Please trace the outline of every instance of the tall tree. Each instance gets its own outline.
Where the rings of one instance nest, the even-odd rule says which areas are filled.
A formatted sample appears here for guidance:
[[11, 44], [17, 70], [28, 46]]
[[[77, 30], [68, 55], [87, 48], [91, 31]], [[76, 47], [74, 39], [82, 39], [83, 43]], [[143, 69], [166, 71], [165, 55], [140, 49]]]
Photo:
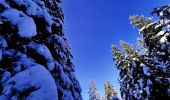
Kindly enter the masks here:
[[151, 18], [147, 18], [143, 16], [131, 16], [130, 18], [131, 22], [134, 26], [134, 27], [138, 28], [140, 33], [142, 36], [142, 38], [138, 40], [138, 42], [142, 49], [139, 51], [132, 48], [132, 46], [125, 42], [121, 42], [121, 45], [123, 49], [123, 51], [119, 49], [114, 46], [112, 47], [113, 53], [115, 60], [117, 60], [117, 67], [120, 71], [121, 94], [121, 96], [125, 99], [129, 100], [134, 99], [147, 99], [154, 100], [158, 99], [169, 98], [169, 94], [168, 91], [170, 87], [169, 83], [170, 73], [169, 67], [170, 67], [170, 35], [170, 30], [169, 32], [170, 26], [170, 17], [169, 9], [170, 11], [170, 6], [168, 5], [169, 6], [158, 7], [160, 8], [155, 8], [153, 13], [155, 13], [159, 16], [159, 20], [154, 22], [151, 22]]
[[64, 16], [62, 10], [60, 6], [60, 0], [0, 0], [0, 100], [17, 100], [21, 99], [36, 100], [82, 100], [81, 94], [81, 89], [79, 83], [75, 77], [74, 72], [74, 66], [72, 62], [72, 56], [68, 45], [67, 40], [64, 35], [63, 28], [63, 24]]
[[92, 81], [94, 80], [90, 81], [88, 95], [89, 93], [89, 100], [99, 100], [100, 97], [98, 93], [97, 92], [96, 86], [94, 81]]

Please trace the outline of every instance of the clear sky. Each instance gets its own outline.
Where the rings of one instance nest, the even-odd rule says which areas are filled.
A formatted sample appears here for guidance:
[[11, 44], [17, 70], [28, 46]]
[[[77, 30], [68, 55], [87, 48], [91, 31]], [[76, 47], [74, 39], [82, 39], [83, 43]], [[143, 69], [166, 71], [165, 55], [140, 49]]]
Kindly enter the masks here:
[[119, 92], [119, 87], [118, 78], [119, 74], [117, 68], [116, 70], [115, 64], [112, 60], [111, 44], [115, 44], [115, 45], [119, 46], [119, 40], [124, 40], [129, 42], [135, 44], [137, 36], [139, 37], [138, 31], [134, 29], [130, 24], [128, 19], [129, 15], [133, 15], [136, 14], [140, 15], [151, 16], [150, 13], [154, 7], [167, 4], [169, 0], [64, 0], [62, 5], [64, 10], [65, 18], [65, 27], [66, 31], [65, 32], [72, 50], [71, 50], [74, 57], [73, 61], [75, 65], [76, 69], [76, 75], [79, 81], [82, 88], [82, 95], [84, 100], [88, 100], [88, 95], [87, 93], [90, 80], [94, 80], [96, 84], [99, 93], [103, 93], [103, 86], [104, 82], [108, 80], [111, 81], [116, 90]]

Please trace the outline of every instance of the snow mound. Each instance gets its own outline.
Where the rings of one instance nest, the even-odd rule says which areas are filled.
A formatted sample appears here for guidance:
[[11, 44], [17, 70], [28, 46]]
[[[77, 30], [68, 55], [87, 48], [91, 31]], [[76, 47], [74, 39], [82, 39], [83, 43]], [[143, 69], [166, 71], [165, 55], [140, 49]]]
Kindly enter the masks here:
[[8, 45], [5, 39], [1, 36], [0, 37], [0, 48], [4, 48], [8, 46]]
[[[11, 95], [18, 93], [18, 95], [23, 95], [24, 93], [24, 98], [27, 100], [58, 100], [58, 96], [57, 89], [55, 82], [55, 81], [50, 73], [44, 66], [34, 63], [34, 60], [27, 58], [27, 56], [18, 52], [15, 52], [15, 50], [9, 50], [5, 52], [4, 51], [4, 55], [11, 57], [16, 57], [20, 60], [12, 64], [16, 65], [15, 67], [21, 66], [21, 65], [25, 68], [21, 68], [24, 70], [12, 76], [11, 74], [12, 73], [7, 71], [3, 73], [2, 77], [1, 84], [3, 84], [3, 90], [1, 95], [0, 96], [0, 100], [8, 100], [12, 98], [17, 98], [17, 95]], [[14, 69], [13, 73], [15, 71]]]
[[46, 23], [46, 29], [49, 30], [47, 31], [51, 33], [51, 27], [53, 23], [53, 21], [50, 15], [47, 10], [46, 8], [45, 10], [45, 5], [43, 1], [41, 0], [13, 0], [18, 6], [22, 6], [26, 8], [26, 14], [30, 15], [37, 16], [44, 19]]
[[17, 27], [18, 33], [19, 36], [25, 38], [23, 37], [28, 38], [35, 36], [37, 34], [36, 30], [36, 26], [33, 19], [30, 17], [26, 15], [20, 11], [19, 11], [15, 9], [11, 8], [6, 10], [1, 14], [0, 14], [1, 16], [6, 18], [7, 20], [8, 21], [13, 25]]
[[48, 60], [49, 59], [53, 59], [53, 58], [48, 48], [44, 45], [39, 44], [32, 42], [26, 46], [28, 46], [28, 47], [36, 51], [36, 52], [44, 57], [46, 57], [44, 58]]

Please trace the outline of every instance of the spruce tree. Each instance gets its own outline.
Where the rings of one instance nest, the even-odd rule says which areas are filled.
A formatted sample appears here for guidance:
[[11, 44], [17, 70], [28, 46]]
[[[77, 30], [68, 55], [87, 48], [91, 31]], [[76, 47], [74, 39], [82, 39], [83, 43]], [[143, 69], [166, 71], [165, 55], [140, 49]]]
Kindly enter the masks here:
[[108, 80], [104, 85], [105, 94], [105, 98], [108, 100], [112, 100], [113, 96], [117, 96], [117, 93], [114, 89], [112, 85]]
[[97, 92], [96, 86], [94, 81], [90, 81], [88, 95], [89, 93], [89, 100], [99, 100], [100, 98], [99, 94]]
[[170, 30], [169, 32], [170, 26], [170, 12], [169, 14], [170, 7], [168, 4], [167, 6], [159, 7], [154, 9], [153, 14], [155, 13], [158, 15], [159, 19], [158, 21], [152, 22], [151, 18], [147, 18], [143, 16], [130, 16], [131, 23], [133, 24], [135, 28], [138, 28], [140, 33], [143, 37], [137, 41], [141, 47], [140, 51], [133, 49], [131, 45], [125, 42], [121, 42], [122, 50], [119, 49], [114, 46], [112, 47], [114, 58], [117, 62], [117, 67], [120, 71], [121, 96], [125, 99], [127, 100], [136, 99], [145, 99], [154, 100], [166, 98], [167, 100], [169, 97], [169, 91], [168, 91], [170, 87], [169, 82], [170, 75], [169, 71], [170, 63], [170, 34]]
[[62, 10], [60, 6], [60, 0], [0, 0], [0, 100], [18, 100], [22, 99], [35, 100], [82, 100], [81, 93], [81, 89], [78, 81], [75, 77], [74, 72], [74, 66], [72, 62], [72, 57], [68, 43], [63, 31], [64, 16]]

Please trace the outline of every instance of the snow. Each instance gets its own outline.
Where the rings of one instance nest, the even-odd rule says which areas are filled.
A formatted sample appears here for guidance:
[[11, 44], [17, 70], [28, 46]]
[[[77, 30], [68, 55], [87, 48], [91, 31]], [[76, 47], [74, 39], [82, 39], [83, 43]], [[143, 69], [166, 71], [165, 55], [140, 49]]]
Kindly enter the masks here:
[[20, 72], [21, 70], [21, 64], [19, 63], [20, 64], [15, 64], [17, 65], [13, 68], [13, 72], [16, 73]]
[[[128, 98], [132, 95], [133, 96], [135, 96], [135, 99], [146, 99], [151, 97], [154, 95], [153, 94], [149, 92], [159, 91], [157, 90], [162, 91], [162, 96], [161, 93], [158, 93], [158, 97], [165, 96], [167, 96], [166, 92], [164, 92], [168, 90], [168, 88], [164, 89], [161, 87], [168, 84], [166, 79], [168, 76], [167, 77], [168, 72], [166, 71], [168, 70], [167, 68], [169, 65], [168, 58], [166, 60], [166, 56], [168, 57], [169, 45], [169, 32], [170, 22], [168, 14], [165, 16], [162, 16], [163, 22], [159, 21], [155, 22], [141, 28], [139, 31], [142, 32], [143, 39], [145, 43], [144, 47], [149, 50], [148, 52], [141, 55], [143, 60], [141, 62], [137, 62], [137, 64], [142, 63], [139, 68], [143, 68], [143, 73], [138, 73], [141, 75], [137, 75], [139, 70], [142, 71], [139, 69], [136, 70], [136, 76], [132, 74], [134, 70], [132, 65], [130, 74], [134, 76], [133, 77], [130, 82], [131, 83], [127, 83], [129, 82], [123, 78], [126, 74], [127, 75], [126, 71], [122, 70], [121, 71], [120, 75], [122, 79], [123, 79], [123, 82], [120, 82], [121, 86], [121, 91], [122, 95]], [[155, 80], [158, 87], [154, 87], [154, 82], [151, 76], [154, 76], [154, 80]], [[127, 84], [131, 84], [130, 89], [129, 89], [129, 85]], [[134, 60], [136, 59], [130, 58], [130, 60]], [[155, 45], [151, 44], [154, 43], [155, 43]], [[164, 17], [166, 17], [165, 19], [164, 21]], [[131, 62], [132, 64], [133, 66], [133, 62]], [[167, 13], [166, 10], [165, 13]], [[128, 89], [130, 90], [128, 91], [127, 91]], [[133, 91], [133, 93], [130, 92]], [[161, 40], [156, 40], [159, 39]], [[156, 75], [155, 73], [156, 70]], [[163, 11], [162, 14], [163, 15]], [[164, 80], [165, 78], [165, 82]]]
[[17, 27], [18, 31], [18, 35], [24, 38], [25, 36], [25, 38], [29, 38], [36, 35], [37, 34], [36, 31], [36, 26], [33, 19], [30, 17], [26, 15], [20, 11], [19, 11], [15, 9], [11, 8], [6, 10], [1, 14], [0, 15], [0, 16], [5, 17], [7, 20], [8, 21], [13, 25]]
[[140, 86], [142, 89], [144, 85], [143, 84], [143, 80], [142, 77], [139, 81]]
[[36, 43], [32, 42], [27, 45], [28, 47], [29, 48], [30, 48], [36, 51], [36, 52], [44, 57], [45, 57], [45, 59], [49, 60], [53, 59], [53, 58], [48, 48], [44, 45], [43, 45]]
[[[12, 91], [18, 91], [21, 93], [33, 87], [35, 88], [34, 92], [31, 92], [26, 99], [31, 100], [58, 100], [57, 92], [57, 88], [55, 84], [55, 81], [48, 70], [43, 66], [35, 63], [33, 62], [35, 61], [29, 58], [25, 55], [19, 52], [17, 52], [14, 50], [8, 50], [3, 53], [4, 55], [13, 56], [18, 58], [20, 59], [16, 62], [12, 64], [15, 65], [17, 65], [16, 68], [21, 65], [24, 66], [25, 70], [20, 72], [15, 75], [11, 77], [11, 75], [8, 71], [4, 72], [2, 78], [1, 83], [3, 83], [3, 91], [1, 95], [0, 94], [0, 99], [5, 98], [9, 98], [9, 95], [10, 97]], [[16, 97], [11, 97], [14, 98]], [[14, 83], [16, 84], [13, 84]]]
[[165, 55], [165, 52], [159, 52], [158, 50], [157, 54], [161, 55]]
[[[63, 52], [58, 52], [60, 56], [63, 60], [64, 61], [68, 60], [67, 59], [67, 58]], [[62, 66], [65, 67], [67, 66]]]
[[15, 81], [16, 85], [13, 87], [15, 87], [21, 91], [26, 88], [30, 86], [34, 86], [39, 89], [33, 92], [29, 95], [27, 99], [30, 100], [58, 100], [57, 92], [57, 88], [55, 84], [55, 82], [50, 73], [42, 66], [38, 65], [39, 66], [34, 66], [25, 71], [18, 74], [18, 76], [17, 76], [13, 79], [11, 79], [11, 81]]
[[159, 14], [162, 18], [163, 15], [163, 12], [162, 10]]
[[[12, 84], [6, 85], [6, 84], [3, 86], [4, 90], [2, 91], [2, 95], [1, 94], [0, 97], [2, 96], [3, 95], [7, 97], [5, 98], [9, 98], [10, 94], [12, 91]], [[0, 99], [1, 99], [1, 98], [0, 98]]]
[[52, 22], [51, 17], [47, 11], [43, 11], [43, 15], [42, 15], [45, 19], [46, 23], [47, 21], [47, 26], [46, 27], [49, 33], [50, 32], [51, 34], [51, 27], [53, 23], [53, 20]]
[[[21, 72], [17, 74], [6, 82], [4, 88], [6, 89], [2, 93], [7, 95], [11, 93], [12, 92], [11, 89], [12, 88], [18, 91], [22, 92], [30, 88], [30, 87], [34, 87], [38, 90], [36, 90], [30, 94], [27, 98], [29, 100], [58, 100], [57, 92], [57, 88], [55, 84], [55, 82], [51, 75], [44, 67], [40, 65], [35, 65], [37, 66], [32, 66], [27, 69], [26, 70]], [[14, 85], [10, 83], [15, 83]]]
[[[0, 13], [0, 17], [9, 23], [12, 27], [14, 32], [10, 33], [21, 37], [25, 43], [21, 47], [21, 49], [16, 48], [14, 49], [10, 47], [7, 49], [8, 45], [6, 39], [10, 38], [4, 33], [6, 36], [0, 36], [0, 60], [4, 60], [3, 57], [10, 60], [9, 66], [4, 66], [0, 69], [1, 77], [2, 77], [0, 81], [2, 85], [2, 92], [0, 95], [0, 100], [17, 100], [20, 94], [26, 92], [30, 93], [27, 95], [21, 96], [21, 99], [30, 100], [58, 100], [58, 91], [56, 90], [61, 90], [62, 94], [63, 94], [61, 98], [64, 100], [72, 100], [76, 99], [81, 100], [81, 94], [80, 96], [81, 89], [78, 81], [75, 77], [73, 70], [69, 69], [73, 66], [68, 66], [67, 60], [71, 58], [65, 54], [68, 53], [69, 56], [69, 48], [66, 40], [64, 36], [60, 36], [55, 34], [51, 34], [52, 39], [54, 35], [55, 41], [50, 40], [59, 47], [58, 44], [62, 47], [60, 48], [56, 48], [56, 53], [60, 55], [60, 61], [56, 61], [53, 57], [49, 49], [45, 44], [37, 42], [32, 42], [35, 41], [33, 37], [37, 35], [41, 30], [37, 30], [36, 24], [40, 21], [44, 22], [46, 30], [44, 34], [48, 34], [52, 33], [51, 28], [52, 24], [61, 25], [62, 23], [60, 19], [49, 14], [49, 10], [53, 8], [44, 7], [46, 2], [54, 3], [58, 3], [58, 1], [30, 0], [1, 0], [0, 5], [2, 4], [5, 9]], [[34, 56], [41, 57], [43, 63], [40, 63], [37, 59], [33, 59]], [[60, 13], [56, 10], [57, 14]], [[0, 24], [4, 24], [2, 21]], [[55, 21], [58, 19], [59, 22]], [[27, 56], [33, 57], [31, 58]], [[7, 40], [10, 42], [12, 41]], [[15, 61], [12, 60], [15, 59]], [[27, 41], [24, 40], [29, 40]]]
[[2, 84], [8, 80], [11, 76], [11, 73], [7, 71], [5, 72], [4, 72], [2, 76], [2, 80], [0, 81], [1, 83]]
[[21, 37], [25, 37], [28, 38], [36, 35], [37, 34], [36, 30], [36, 26], [33, 19], [29, 17], [22, 17], [24, 18], [20, 18], [17, 25], [18, 27], [18, 33]]
[[170, 31], [170, 25], [167, 25], [167, 31]]
[[149, 86], [152, 85], [152, 82], [149, 78], [147, 81], [147, 85]]
[[71, 92], [67, 90], [65, 90], [63, 96], [62, 95], [62, 100], [74, 100], [74, 98], [72, 96]]
[[131, 87], [129, 90], [129, 95], [131, 95], [132, 97], [133, 93], [133, 89]]
[[154, 22], [156, 23], [151, 23], [146, 26], [142, 27], [139, 31], [140, 33], [144, 30], [148, 28], [158, 22]]
[[143, 27], [138, 31], [141, 32], [147, 27], [145, 27], [145, 26]]
[[148, 95], [150, 95], [150, 88], [147, 86], [145, 89]]
[[145, 67], [145, 64], [141, 63], [140, 65], [141, 67]]
[[167, 37], [165, 36], [164, 36], [160, 39], [160, 43], [163, 43], [167, 41]]
[[6, 5], [6, 0], [1, 0], [0, 3], [2, 5], [6, 8], [10, 8], [10, 7], [7, 3]]
[[142, 63], [142, 64], [139, 65], [143, 68], [144, 75], [150, 76], [149, 68]]
[[139, 100], [140, 98], [141, 100], [141, 93], [140, 95], [141, 90], [140, 92], [139, 87], [138, 85], [136, 88], [135, 98]]
[[142, 92], [144, 91], [140, 90], [140, 94], [144, 93]]
[[54, 60], [51, 60], [47, 62], [47, 67], [49, 71], [52, 71], [55, 67]]
[[26, 13], [30, 15], [35, 15], [37, 10], [38, 10], [38, 6], [31, 0], [12, 0], [20, 6], [25, 6], [27, 8]]
[[166, 33], [165, 36], [168, 36], [166, 37], [170, 36], [170, 33]]
[[60, 43], [62, 48], [65, 49], [65, 42], [63, 38], [55, 34], [54, 37], [57, 42], [58, 40], [58, 43]]
[[62, 66], [59, 66], [60, 74], [60, 76], [64, 86], [67, 86], [65, 87], [70, 88], [71, 84], [72, 86], [72, 81], [70, 79], [67, 74], [65, 74], [63, 69]]
[[[0, 99], [3, 100], [10, 100], [10, 98], [8, 98], [8, 97], [4, 95], [0, 95]], [[13, 99], [11, 100], [15, 100], [17, 99]]]
[[0, 48], [6, 48], [8, 45], [5, 39], [3, 38], [5, 37], [0, 36]]
[[[20, 6], [22, 6], [26, 7], [26, 14], [31, 15], [37, 16], [43, 18], [44, 18], [45, 21], [47, 25], [46, 24], [46, 29], [49, 30], [47, 31], [51, 33], [51, 27], [53, 23], [53, 21], [50, 15], [47, 11], [47, 9], [45, 9], [45, 5], [44, 2], [40, 1], [38, 1], [36, 0], [35, 2], [31, 0], [12, 0], [15, 2]], [[36, 4], [40, 4], [40, 6], [38, 5]]]
[[44, 45], [39, 44], [32, 42], [28, 44], [27, 47], [31, 49], [35, 50], [35, 52], [44, 57], [47, 62], [47, 67], [49, 71], [50, 69], [50, 71], [54, 69], [55, 68], [54, 59], [51, 54], [48, 48]]
[[[155, 26], [155, 30], [156, 29], [162, 26], [162, 24], [159, 24]], [[160, 21], [160, 23], [161, 23], [161, 22]]]
[[164, 35], [165, 32], [164, 31], [160, 31], [157, 35], [158, 36]]
[[137, 60], [136, 58], [132, 58], [134, 61]]

